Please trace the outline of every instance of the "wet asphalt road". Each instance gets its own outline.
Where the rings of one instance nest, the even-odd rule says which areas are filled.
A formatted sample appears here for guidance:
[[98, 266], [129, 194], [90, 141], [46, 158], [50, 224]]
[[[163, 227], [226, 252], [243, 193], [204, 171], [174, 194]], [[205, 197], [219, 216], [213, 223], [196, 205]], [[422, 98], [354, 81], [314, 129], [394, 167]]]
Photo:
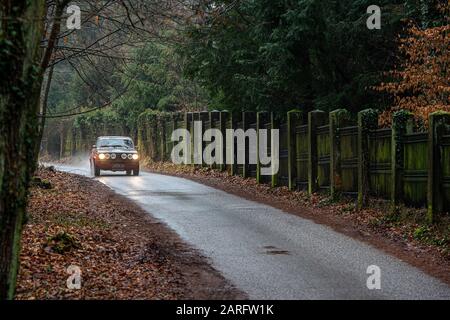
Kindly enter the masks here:
[[[218, 270], [238, 288], [247, 293], [250, 299], [450, 299], [450, 287], [438, 280], [425, 274], [419, 270], [366, 244], [338, 233], [327, 227], [299, 217], [285, 213], [269, 206], [253, 202], [185, 179], [149, 173], [142, 173], [137, 178], [120, 175], [101, 176], [97, 179], [119, 193], [135, 201], [150, 214], [164, 222], [179, 234], [182, 238], [209, 258], [212, 265]], [[377, 265], [381, 271], [381, 290], [369, 290], [366, 284], [368, 276], [367, 269], [370, 265]], [[90, 176], [88, 169], [65, 166], [55, 166], [60, 170]]]

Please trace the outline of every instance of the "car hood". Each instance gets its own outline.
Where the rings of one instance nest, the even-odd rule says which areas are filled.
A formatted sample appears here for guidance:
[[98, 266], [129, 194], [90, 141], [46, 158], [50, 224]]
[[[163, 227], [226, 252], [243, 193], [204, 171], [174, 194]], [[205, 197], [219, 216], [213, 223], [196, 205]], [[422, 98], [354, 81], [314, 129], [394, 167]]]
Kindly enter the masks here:
[[102, 153], [137, 153], [137, 151], [133, 149], [120, 148], [108, 147], [104, 147], [102, 148], [97, 148], [97, 152]]

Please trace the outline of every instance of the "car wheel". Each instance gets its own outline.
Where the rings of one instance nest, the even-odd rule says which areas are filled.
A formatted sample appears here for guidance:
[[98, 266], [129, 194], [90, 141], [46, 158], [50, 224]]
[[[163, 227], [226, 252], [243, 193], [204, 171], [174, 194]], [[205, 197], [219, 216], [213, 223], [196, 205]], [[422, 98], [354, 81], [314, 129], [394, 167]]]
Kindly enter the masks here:
[[134, 176], [138, 176], [139, 174], [139, 168], [133, 170], [133, 174]]
[[131, 170], [127, 170], [126, 173], [127, 176], [130, 176], [131, 174]]
[[95, 166], [95, 163], [94, 165], [94, 176], [100, 176], [100, 169]]

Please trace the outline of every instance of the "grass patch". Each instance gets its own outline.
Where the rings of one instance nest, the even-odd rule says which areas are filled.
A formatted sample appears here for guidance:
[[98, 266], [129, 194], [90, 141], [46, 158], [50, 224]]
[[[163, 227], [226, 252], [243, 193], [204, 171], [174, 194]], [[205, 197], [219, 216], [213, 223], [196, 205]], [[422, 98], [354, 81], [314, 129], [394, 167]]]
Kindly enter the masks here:
[[64, 226], [87, 227], [93, 227], [103, 229], [108, 229], [108, 224], [103, 221], [99, 219], [95, 219], [84, 216], [80, 214], [72, 213], [59, 213], [50, 217], [50, 222], [59, 225]]

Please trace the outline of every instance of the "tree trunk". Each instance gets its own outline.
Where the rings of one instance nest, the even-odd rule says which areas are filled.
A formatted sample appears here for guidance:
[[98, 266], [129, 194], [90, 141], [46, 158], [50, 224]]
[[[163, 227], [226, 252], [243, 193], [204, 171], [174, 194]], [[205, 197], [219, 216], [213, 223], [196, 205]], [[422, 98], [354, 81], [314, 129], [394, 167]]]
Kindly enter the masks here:
[[[47, 107], [49, 94], [51, 85], [54, 68], [54, 64], [50, 68], [45, 85], [44, 95], [40, 105], [40, 121], [38, 130], [38, 141], [41, 142], [44, 133], [46, 120]], [[35, 150], [37, 157], [39, 156], [41, 145], [40, 143], [36, 143]], [[48, 150], [47, 143], [47, 141], [45, 146], [44, 146], [43, 150], [47, 151]]]
[[30, 1], [24, 0], [0, 0], [0, 74], [4, 75], [0, 79], [0, 299], [10, 299], [14, 297], [20, 250], [20, 239], [27, 201], [27, 194], [30, 178], [36, 167], [36, 157], [35, 146], [38, 142], [38, 121], [39, 101], [42, 79], [40, 42], [43, 34], [43, 18], [45, 14], [45, 0]]
[[59, 127], [59, 154], [58, 159], [62, 159], [63, 155], [64, 142], [63, 135], [63, 123], [61, 123]]

